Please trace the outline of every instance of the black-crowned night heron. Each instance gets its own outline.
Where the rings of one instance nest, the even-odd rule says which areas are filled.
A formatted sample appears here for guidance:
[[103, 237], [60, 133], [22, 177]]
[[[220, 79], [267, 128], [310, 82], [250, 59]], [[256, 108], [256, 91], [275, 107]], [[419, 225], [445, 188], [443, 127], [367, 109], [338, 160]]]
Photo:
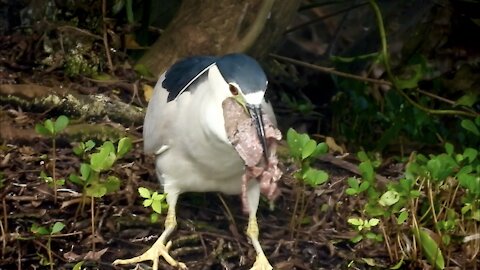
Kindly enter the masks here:
[[[262, 115], [262, 108], [271, 121], [275, 122], [272, 107], [264, 101], [264, 95], [267, 88], [267, 78], [259, 64], [252, 58], [243, 54], [229, 54], [221, 57], [203, 56], [186, 58], [176, 63], [160, 77], [148, 106], [143, 128], [144, 146], [145, 153], [156, 154], [156, 173], [167, 195], [168, 211], [165, 223], [165, 230], [151, 248], [141, 255], [132, 259], [116, 260], [113, 264], [129, 264], [149, 260], [153, 260], [153, 269], [158, 269], [159, 256], [162, 256], [170, 265], [186, 269], [184, 264], [173, 259], [168, 253], [171, 242], [167, 243], [167, 239], [176, 226], [175, 208], [179, 194], [186, 192], [207, 192], [216, 191], [228, 194], [240, 194], [242, 189], [242, 177], [245, 171], [245, 165], [227, 137], [222, 102], [232, 96], [248, 110], [254, 122], [265, 156], [267, 149]], [[267, 270], [272, 269], [259, 243], [256, 213], [259, 202], [260, 188], [258, 181], [249, 181], [247, 188], [247, 199], [249, 218], [247, 233], [258, 255], [251, 270]]]

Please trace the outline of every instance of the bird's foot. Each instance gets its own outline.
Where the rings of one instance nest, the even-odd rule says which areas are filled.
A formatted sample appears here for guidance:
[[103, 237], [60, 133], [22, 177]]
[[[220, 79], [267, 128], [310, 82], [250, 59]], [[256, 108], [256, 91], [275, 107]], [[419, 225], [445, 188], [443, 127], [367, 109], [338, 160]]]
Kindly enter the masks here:
[[253, 266], [250, 270], [272, 270], [273, 268], [270, 264], [268, 260], [264, 254], [259, 254], [257, 257], [255, 262]]
[[[154, 270], [158, 270], [159, 258], [160, 256], [164, 258], [169, 264], [180, 269], [184, 270], [188, 269], [184, 263], [179, 262], [172, 258], [168, 252], [171, 246], [172, 242], [170, 240], [165, 246], [161, 241], [157, 240], [152, 246], [151, 248], [141, 255], [130, 259], [118, 259], [113, 262], [113, 265], [130, 264], [151, 260], [153, 262], [152, 269]], [[258, 269], [263, 269], [262, 267]]]

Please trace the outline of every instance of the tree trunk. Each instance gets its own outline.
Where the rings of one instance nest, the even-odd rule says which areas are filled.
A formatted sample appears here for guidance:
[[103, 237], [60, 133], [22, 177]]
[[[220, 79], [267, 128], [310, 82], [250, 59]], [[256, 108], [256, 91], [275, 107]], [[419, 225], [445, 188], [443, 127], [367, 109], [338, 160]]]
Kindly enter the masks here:
[[260, 57], [265, 54], [272, 45], [276, 44], [285, 29], [295, 14], [300, 1], [296, 0], [284, 0], [280, 1], [268, 0], [246, 0], [242, 1], [234, 0], [207, 0], [203, 1], [191, 0], [184, 0], [176, 16], [159, 39], [151, 47], [139, 61], [139, 64], [143, 64], [154, 74], [158, 75], [165, 71], [169, 66], [179, 58], [194, 55], [219, 55], [234, 52], [249, 52], [256, 57]]
[[87, 119], [97, 119], [107, 117], [112, 120], [125, 125], [139, 125], [143, 122], [144, 114], [144, 109], [133, 105], [127, 104], [119, 100], [112, 99], [102, 95], [81, 95], [72, 90], [65, 88], [49, 87], [33, 84], [25, 84], [9, 85], [0, 85], [0, 104], [13, 104], [21, 107], [25, 110], [49, 110], [53, 108], [63, 113]]

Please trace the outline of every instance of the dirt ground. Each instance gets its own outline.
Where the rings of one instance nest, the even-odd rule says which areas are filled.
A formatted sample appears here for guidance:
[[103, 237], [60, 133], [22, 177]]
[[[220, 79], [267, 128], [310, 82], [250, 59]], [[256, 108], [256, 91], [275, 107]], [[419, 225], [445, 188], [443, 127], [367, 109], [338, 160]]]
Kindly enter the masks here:
[[[79, 261], [86, 260], [82, 269], [131, 269], [135, 266], [112, 267], [111, 262], [116, 259], [136, 256], [149, 247], [163, 231], [164, 215], [155, 224], [150, 221], [151, 209], [142, 207], [142, 200], [137, 191], [138, 187], [146, 187], [152, 190], [162, 190], [154, 175], [153, 158], [142, 154], [141, 126], [128, 126], [127, 134], [135, 139], [132, 151], [115, 165], [111, 173], [119, 177], [122, 183], [119, 191], [95, 200], [94, 209], [96, 236], [91, 236], [91, 207], [89, 199], [82, 208], [81, 189], [68, 180], [68, 174], [78, 171], [81, 161], [72, 151], [72, 147], [80, 139], [68, 131], [57, 139], [56, 162], [56, 177], [67, 179], [64, 186], [58, 187], [58, 200], [55, 204], [53, 191], [40, 176], [42, 170], [52, 175], [52, 144], [50, 139], [35, 134], [34, 125], [51, 116], [57, 116], [57, 111], [30, 112], [24, 111], [18, 106], [5, 104], [0, 106], [1, 141], [0, 156], [1, 187], [0, 191], [2, 227], [0, 269], [44, 269], [47, 258], [48, 237], [35, 235], [31, 231], [32, 223], [47, 227], [58, 221], [66, 225], [62, 231], [51, 238], [51, 248], [55, 269], [70, 269]], [[275, 269], [346, 269], [348, 264], [360, 269], [367, 268], [360, 258], [375, 257], [378, 264], [387, 263], [384, 246], [369, 244], [368, 249], [363, 249], [362, 244], [354, 246], [349, 240], [354, 233], [345, 220], [360, 207], [359, 201], [344, 194], [345, 180], [351, 173], [332, 164], [319, 162], [315, 165], [329, 172], [330, 178], [328, 183], [314, 190], [309, 188], [303, 191], [309, 202], [303, 225], [293, 232], [289, 227], [295, 202], [295, 182], [291, 176], [293, 168], [284, 160], [285, 173], [280, 185], [282, 194], [271, 210], [267, 201], [262, 199], [258, 213], [261, 244]], [[178, 227], [171, 237], [173, 243], [172, 256], [186, 263], [189, 269], [249, 269], [254, 262], [255, 254], [244, 233], [248, 218], [242, 213], [240, 197], [215, 194], [192, 194], [183, 194], [177, 206]], [[93, 125], [120, 126], [104, 117], [88, 123]], [[42, 80], [36, 76], [21, 80], [37, 83]], [[104, 87], [92, 86], [94, 91], [109, 93]], [[161, 269], [171, 269], [165, 262], [161, 260]], [[86, 121], [72, 119], [72, 126]], [[17, 73], [13, 75], [17, 80], [21, 75]], [[129, 95], [123, 95], [125, 100], [129, 100]], [[11, 77], [3, 74], [3, 79]]]

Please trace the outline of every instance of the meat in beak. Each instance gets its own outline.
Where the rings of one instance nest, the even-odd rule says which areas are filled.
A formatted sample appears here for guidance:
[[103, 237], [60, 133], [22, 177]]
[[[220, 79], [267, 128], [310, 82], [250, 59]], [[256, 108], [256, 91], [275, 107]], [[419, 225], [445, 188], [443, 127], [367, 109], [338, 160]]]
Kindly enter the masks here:
[[249, 112], [254, 122], [261, 145], [262, 145], [265, 161], [268, 165], [268, 151], [267, 144], [263, 119], [263, 115], [262, 110], [260, 105], [255, 105], [247, 104], [247, 107]]

